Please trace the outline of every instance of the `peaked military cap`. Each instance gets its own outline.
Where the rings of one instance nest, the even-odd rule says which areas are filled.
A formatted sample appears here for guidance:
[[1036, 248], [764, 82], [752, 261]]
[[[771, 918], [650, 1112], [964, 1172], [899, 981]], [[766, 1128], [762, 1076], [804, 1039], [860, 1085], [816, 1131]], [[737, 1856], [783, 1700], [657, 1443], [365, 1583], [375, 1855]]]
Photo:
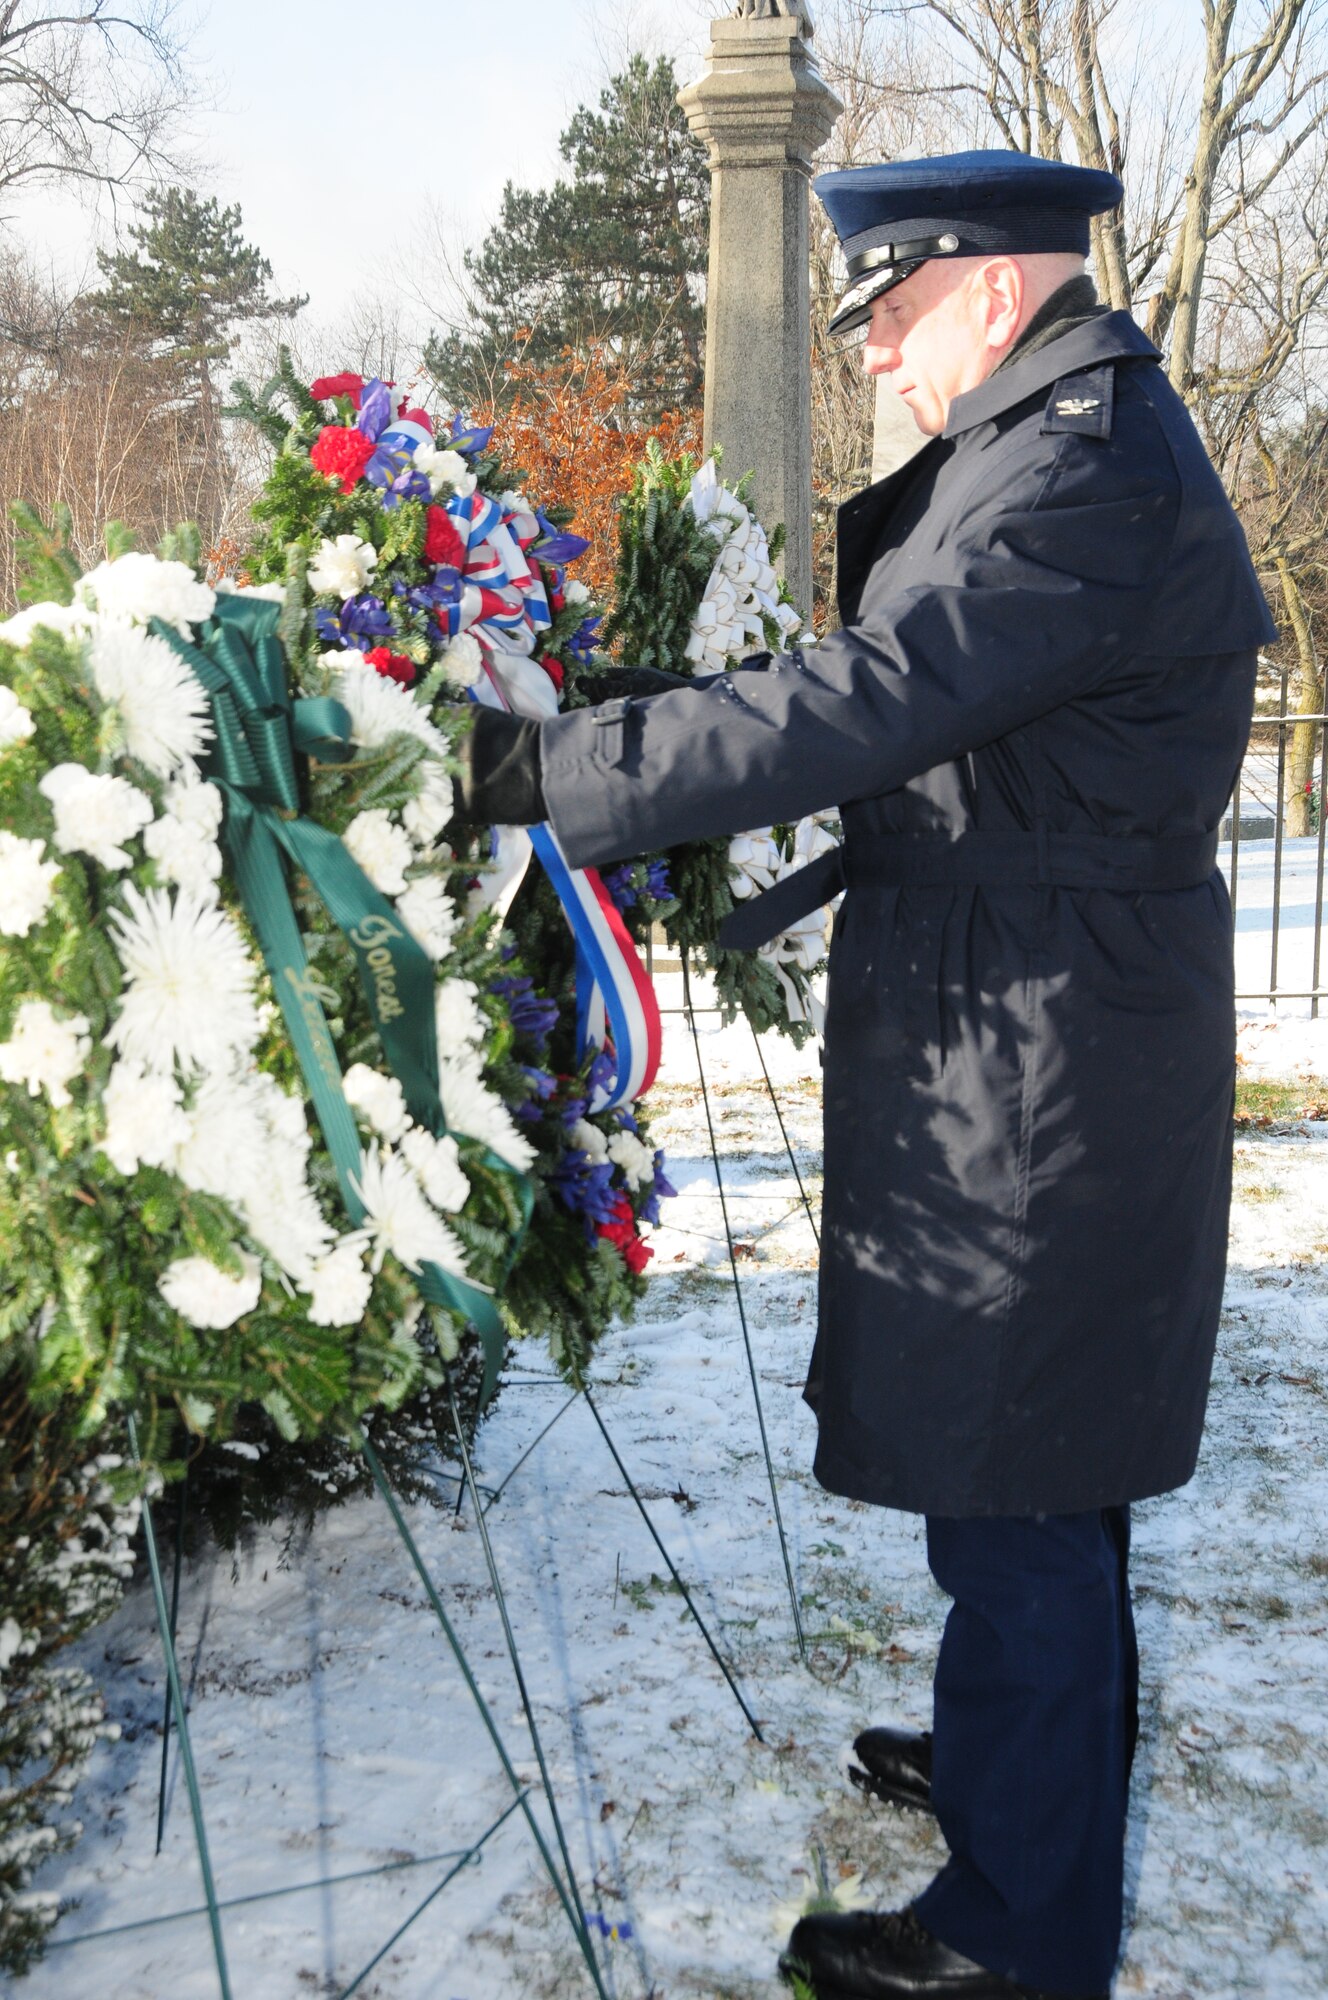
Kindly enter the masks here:
[[1003, 253], [1089, 252], [1090, 218], [1118, 206], [1124, 190], [1116, 175], [1007, 150], [977, 150], [925, 159], [884, 163], [819, 175], [812, 184], [838, 234], [847, 261], [849, 282], [830, 322], [831, 333], [843, 333], [868, 321], [873, 301], [931, 258]]

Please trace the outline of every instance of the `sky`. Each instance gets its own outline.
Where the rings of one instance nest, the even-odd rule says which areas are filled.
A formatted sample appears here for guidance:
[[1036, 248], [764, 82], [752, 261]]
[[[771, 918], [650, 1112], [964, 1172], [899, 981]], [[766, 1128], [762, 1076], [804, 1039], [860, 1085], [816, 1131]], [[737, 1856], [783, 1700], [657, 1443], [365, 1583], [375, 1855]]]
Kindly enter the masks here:
[[[191, 133], [201, 189], [242, 207], [245, 234], [271, 260], [278, 292], [310, 294], [309, 318], [334, 325], [353, 298], [386, 292], [401, 298], [436, 287], [438, 231], [450, 246], [477, 241], [495, 218], [504, 183], [544, 186], [559, 172], [558, 136], [579, 102], [593, 100], [629, 45], [676, 56], [682, 81], [702, 72], [709, 0], [424, 0], [195, 0], [190, 47], [200, 80]], [[12, 219], [16, 232], [74, 277], [91, 265], [94, 245], [113, 232], [113, 217], [91, 215], [75, 199], [31, 198]]]

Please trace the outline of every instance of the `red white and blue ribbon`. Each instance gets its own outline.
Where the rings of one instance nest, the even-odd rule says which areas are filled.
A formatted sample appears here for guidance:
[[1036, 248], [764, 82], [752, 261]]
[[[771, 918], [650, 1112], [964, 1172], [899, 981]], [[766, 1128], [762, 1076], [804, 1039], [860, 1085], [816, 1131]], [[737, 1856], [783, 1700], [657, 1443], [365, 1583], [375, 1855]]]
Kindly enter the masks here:
[[[617, 1067], [612, 1086], [596, 1095], [591, 1109], [606, 1110], [635, 1102], [653, 1083], [661, 1058], [662, 1024], [654, 988], [617, 909], [597, 870], [572, 868], [551, 825], [545, 823], [528, 829], [530, 845], [552, 883], [572, 933], [576, 950], [577, 1048], [582, 1059], [590, 1048], [611, 1049]], [[557, 712], [557, 693], [547, 676], [525, 659], [496, 658], [485, 652], [486, 676], [471, 693], [483, 705], [540, 717]], [[509, 874], [504, 892], [510, 897], [520, 879]]]

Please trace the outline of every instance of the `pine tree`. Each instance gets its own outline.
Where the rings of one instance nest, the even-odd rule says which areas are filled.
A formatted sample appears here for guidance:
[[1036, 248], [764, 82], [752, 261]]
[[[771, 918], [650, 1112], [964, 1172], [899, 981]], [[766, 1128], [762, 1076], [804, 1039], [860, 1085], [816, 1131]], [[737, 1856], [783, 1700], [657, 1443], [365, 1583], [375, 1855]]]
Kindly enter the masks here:
[[272, 267], [256, 246], [244, 240], [240, 206], [221, 208], [214, 196], [203, 201], [189, 188], [172, 187], [153, 191], [145, 201], [142, 219], [127, 232], [136, 249], [98, 255], [105, 288], [86, 301], [94, 313], [120, 327], [141, 332], [195, 384], [199, 403], [210, 409], [213, 403], [211, 365], [231, 353], [244, 323], [290, 316], [308, 301], [304, 297], [278, 298], [269, 293]]
[[601, 93], [598, 111], [581, 105], [561, 137], [559, 149], [572, 174], [544, 191], [505, 186], [499, 221], [465, 263], [472, 289], [467, 321], [455, 336], [435, 332], [426, 350], [426, 362], [447, 399], [460, 408], [502, 400], [505, 362], [517, 359], [538, 369], [558, 360], [567, 347], [583, 353], [593, 342], [608, 343], [630, 367], [636, 389], [630, 420], [648, 428], [664, 413], [699, 404], [703, 386], [703, 310], [700, 294], [707, 258], [709, 177], [704, 149], [691, 135], [676, 101], [677, 81], [671, 61], [635, 55]]

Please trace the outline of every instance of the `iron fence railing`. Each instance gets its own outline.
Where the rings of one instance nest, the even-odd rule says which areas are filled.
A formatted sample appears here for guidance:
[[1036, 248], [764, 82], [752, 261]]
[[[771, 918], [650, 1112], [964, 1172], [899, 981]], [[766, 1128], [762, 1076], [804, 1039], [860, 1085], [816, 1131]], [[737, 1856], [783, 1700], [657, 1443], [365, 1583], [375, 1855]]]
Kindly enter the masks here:
[[[1328, 789], [1328, 734], [1323, 713], [1299, 714], [1290, 710], [1291, 670], [1266, 667], [1260, 681], [1263, 695], [1276, 687], [1276, 711], [1260, 708], [1254, 717], [1249, 747], [1236, 784], [1224, 832], [1227, 837], [1220, 859], [1229, 883], [1236, 925], [1237, 1002], [1307, 1002], [1314, 1019], [1328, 990], [1324, 980], [1325, 793]], [[1292, 731], [1302, 727], [1314, 729], [1309, 805], [1310, 834], [1292, 837], [1287, 831], [1287, 775]]]

